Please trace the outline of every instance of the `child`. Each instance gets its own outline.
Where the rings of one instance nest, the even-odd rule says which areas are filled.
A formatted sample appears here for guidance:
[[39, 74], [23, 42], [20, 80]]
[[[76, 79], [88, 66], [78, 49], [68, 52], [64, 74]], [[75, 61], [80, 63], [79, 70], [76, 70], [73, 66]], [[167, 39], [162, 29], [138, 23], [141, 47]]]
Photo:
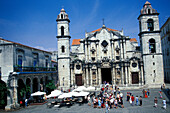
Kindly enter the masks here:
[[156, 108], [157, 106], [157, 104], [158, 100], [156, 96], [154, 100], [155, 106]]
[[160, 89], [159, 94], [160, 92], [160, 98], [162, 98], [162, 91]]
[[140, 106], [142, 106], [142, 96], [140, 96], [139, 101], [140, 102]]
[[162, 102], [164, 110], [165, 108], [166, 110], [166, 102], [165, 97]]

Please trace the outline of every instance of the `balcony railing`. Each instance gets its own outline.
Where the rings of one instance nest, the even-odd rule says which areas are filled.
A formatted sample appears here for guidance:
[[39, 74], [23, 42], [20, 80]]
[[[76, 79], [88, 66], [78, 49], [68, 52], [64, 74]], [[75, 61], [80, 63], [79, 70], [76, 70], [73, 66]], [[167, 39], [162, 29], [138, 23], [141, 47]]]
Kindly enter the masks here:
[[56, 71], [56, 68], [54, 67], [35, 67], [21, 66], [14, 66], [14, 71], [17, 72], [37, 72], [50, 71]]

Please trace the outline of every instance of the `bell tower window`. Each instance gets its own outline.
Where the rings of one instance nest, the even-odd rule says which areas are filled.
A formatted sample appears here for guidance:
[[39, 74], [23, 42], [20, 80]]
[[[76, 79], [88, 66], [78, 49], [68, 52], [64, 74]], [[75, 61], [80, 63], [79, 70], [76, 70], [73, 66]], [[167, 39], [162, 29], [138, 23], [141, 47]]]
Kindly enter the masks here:
[[149, 42], [149, 49], [150, 53], [155, 53], [156, 52], [155, 41], [154, 39], [150, 39]]
[[149, 8], [148, 10], [148, 14], [151, 14], [151, 10]]
[[152, 19], [148, 19], [147, 23], [148, 27], [148, 31], [153, 31], [154, 30], [154, 26], [153, 21]]
[[63, 54], [65, 51], [65, 47], [63, 46], [61, 48]]
[[64, 36], [64, 28], [65, 27], [61, 26], [61, 36]]
[[63, 19], [63, 14], [61, 14], [61, 19]]

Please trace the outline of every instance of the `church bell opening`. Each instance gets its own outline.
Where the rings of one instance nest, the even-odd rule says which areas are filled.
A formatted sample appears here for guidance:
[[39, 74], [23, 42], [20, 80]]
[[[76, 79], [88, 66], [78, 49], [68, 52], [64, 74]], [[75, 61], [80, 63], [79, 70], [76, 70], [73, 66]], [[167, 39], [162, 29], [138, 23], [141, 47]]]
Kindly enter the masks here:
[[102, 83], [107, 82], [105, 83], [109, 82], [110, 85], [112, 80], [111, 77], [111, 68], [103, 68], [101, 69]]

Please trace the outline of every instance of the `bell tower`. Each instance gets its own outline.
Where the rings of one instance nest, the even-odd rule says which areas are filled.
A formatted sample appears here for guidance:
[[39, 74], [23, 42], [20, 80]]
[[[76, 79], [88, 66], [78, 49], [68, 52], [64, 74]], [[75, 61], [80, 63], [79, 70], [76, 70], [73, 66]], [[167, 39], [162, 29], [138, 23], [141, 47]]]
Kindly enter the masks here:
[[70, 21], [68, 17], [68, 15], [63, 8], [62, 8], [58, 16], [57, 17], [57, 21], [56, 19], [57, 25], [57, 37], [56, 35], [58, 46], [58, 71], [59, 83], [60, 87], [64, 90], [68, 89], [70, 86], [70, 37], [71, 39], [69, 32], [69, 25]]
[[144, 73], [145, 85], [147, 85], [150, 87], [155, 87], [159, 86], [160, 87], [161, 83], [162, 85], [164, 81], [163, 64], [163, 59], [161, 45], [161, 41], [159, 23], [159, 14], [156, 10], [152, 8], [151, 3], [150, 4], [147, 0], [146, 2], [141, 10], [140, 14], [138, 18], [139, 22], [139, 32], [140, 42], [142, 54], [144, 66]]

